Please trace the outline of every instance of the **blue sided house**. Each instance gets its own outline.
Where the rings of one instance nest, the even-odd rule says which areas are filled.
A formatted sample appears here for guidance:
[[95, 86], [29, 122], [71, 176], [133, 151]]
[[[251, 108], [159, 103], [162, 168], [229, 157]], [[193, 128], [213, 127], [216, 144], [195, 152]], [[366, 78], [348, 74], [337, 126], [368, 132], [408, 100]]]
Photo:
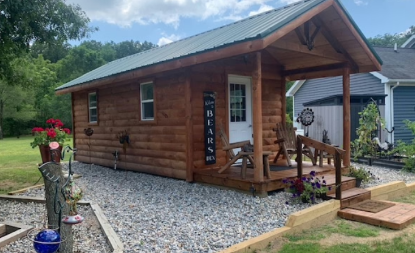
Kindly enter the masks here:
[[[381, 142], [387, 141], [394, 144], [399, 140], [410, 142], [414, 138], [410, 130], [405, 127], [404, 119], [415, 121], [415, 35], [410, 38], [400, 47], [374, 47], [374, 49], [384, 62], [381, 71], [351, 75], [350, 91], [351, 95], [351, 141], [357, 138], [356, 129], [359, 125], [359, 112], [371, 101], [376, 101], [381, 115], [386, 120], [386, 128], [378, 132]], [[342, 77], [335, 77], [312, 79], [297, 81], [285, 95], [293, 97], [293, 109], [294, 121], [300, 112], [305, 108], [311, 108], [315, 116], [315, 120], [308, 130], [309, 136], [314, 139], [321, 140], [323, 131], [327, 129], [329, 138], [333, 144], [343, 146], [342, 140], [343, 122], [342, 114], [343, 96]], [[298, 128], [303, 127], [296, 122]]]

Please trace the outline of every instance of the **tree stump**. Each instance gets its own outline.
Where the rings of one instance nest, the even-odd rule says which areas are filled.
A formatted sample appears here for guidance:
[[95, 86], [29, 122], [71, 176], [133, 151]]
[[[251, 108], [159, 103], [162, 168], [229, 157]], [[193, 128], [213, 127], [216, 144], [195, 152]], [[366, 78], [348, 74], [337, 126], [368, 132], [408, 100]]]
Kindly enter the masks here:
[[[60, 164], [50, 163], [46, 164], [40, 169], [44, 180], [45, 188], [46, 208], [47, 212], [48, 224], [48, 228], [55, 229], [60, 226], [60, 235], [63, 242], [61, 244], [58, 252], [69, 253], [73, 253], [73, 240], [72, 227], [61, 222], [62, 218], [69, 214], [69, 205], [65, 201], [64, 197], [61, 190], [65, 183], [67, 179], [64, 178], [62, 168]], [[61, 211], [61, 216], [60, 218], [59, 211]]]

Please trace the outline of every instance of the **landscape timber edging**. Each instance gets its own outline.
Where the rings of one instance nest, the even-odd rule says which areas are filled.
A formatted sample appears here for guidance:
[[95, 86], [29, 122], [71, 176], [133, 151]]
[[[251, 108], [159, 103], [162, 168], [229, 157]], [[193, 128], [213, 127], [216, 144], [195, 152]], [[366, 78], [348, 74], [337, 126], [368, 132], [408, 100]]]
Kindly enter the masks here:
[[306, 229], [308, 229], [316, 225], [323, 225], [333, 220], [337, 217], [337, 213], [340, 209], [340, 201], [332, 199], [310, 207], [292, 214], [288, 218], [285, 226], [263, 234], [234, 245], [226, 249], [219, 252], [220, 253], [244, 253], [253, 252], [259, 249], [263, 249], [270, 245], [275, 239], [284, 235], [296, 233]]
[[[16, 241], [21, 238], [28, 235], [29, 231], [34, 227], [23, 224], [12, 222], [5, 221], [0, 224], [0, 230], [4, 227], [4, 233], [6, 233], [7, 234], [1, 237], [0, 238], [0, 248], [1, 248], [12, 242]], [[8, 234], [7, 233], [7, 227], [11, 227], [16, 228], [16, 230]], [[0, 233], [1, 235], [3, 231], [0, 231]]]
[[[113, 229], [110, 225], [107, 219], [99, 206], [99, 205], [86, 201], [79, 201], [78, 204], [82, 205], [86, 205], [90, 206], [92, 210], [100, 225], [101, 229], [104, 234], [109, 245], [113, 253], [122, 253], [124, 249], [121, 241]], [[41, 203], [45, 203], [46, 201], [44, 198], [36, 197], [19, 196], [9, 195], [4, 195], [0, 194], [0, 199], [27, 203], [30, 202]]]
[[371, 199], [376, 200], [390, 200], [392, 199], [401, 197], [408, 194], [409, 193], [415, 191], [415, 182], [413, 183], [406, 184], [402, 181], [395, 181], [386, 184], [372, 187], [366, 189], [371, 191]]
[[[220, 253], [250, 253], [256, 250], [265, 248], [271, 244], [275, 239], [284, 235], [296, 233], [306, 229], [311, 228], [314, 224], [323, 225], [333, 220], [337, 217], [337, 213], [340, 209], [340, 201], [336, 200], [330, 200], [292, 214], [289, 217], [285, 226], [263, 234], [257, 237], [249, 239], [240, 243], [234, 245], [226, 249], [219, 252]], [[407, 194], [415, 191], [415, 182], [413, 183], [406, 184], [402, 181], [395, 181], [381, 185], [368, 188], [365, 188], [371, 192], [371, 199], [378, 200], [389, 200], [407, 195]]]

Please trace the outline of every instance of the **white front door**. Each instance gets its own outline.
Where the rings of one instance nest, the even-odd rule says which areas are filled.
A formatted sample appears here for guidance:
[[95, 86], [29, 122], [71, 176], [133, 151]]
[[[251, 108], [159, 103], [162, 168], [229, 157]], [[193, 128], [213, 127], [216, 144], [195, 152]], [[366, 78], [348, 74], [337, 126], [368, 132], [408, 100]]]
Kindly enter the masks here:
[[229, 97], [228, 99], [229, 103], [228, 107], [229, 113], [229, 142], [231, 143], [241, 141], [250, 140], [252, 144], [252, 105], [251, 78], [249, 77], [229, 75], [228, 80], [228, 91]]

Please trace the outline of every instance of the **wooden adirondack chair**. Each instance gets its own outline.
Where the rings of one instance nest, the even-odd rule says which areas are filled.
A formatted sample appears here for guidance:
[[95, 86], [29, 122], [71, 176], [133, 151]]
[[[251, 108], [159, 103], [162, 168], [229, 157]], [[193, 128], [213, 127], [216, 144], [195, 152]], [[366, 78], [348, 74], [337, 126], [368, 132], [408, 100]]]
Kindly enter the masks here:
[[[222, 150], [227, 151], [230, 160], [223, 166], [222, 166], [218, 173], [222, 173], [226, 170], [230, 168], [232, 164], [236, 163], [240, 159], [242, 159], [241, 177], [245, 180], [247, 167], [254, 167], [254, 161], [253, 159], [254, 153], [252, 150], [252, 146], [249, 140], [233, 143], [229, 143], [229, 140], [223, 128], [224, 127], [220, 127], [219, 133], [223, 146]], [[268, 178], [270, 178], [270, 171], [268, 161], [268, 157], [272, 152], [263, 152], [264, 166], [265, 170], [264, 171], [264, 175]], [[241, 149], [235, 155], [234, 149]], [[249, 165], [248, 163], [249, 160]]]
[[[288, 166], [292, 166], [291, 161], [291, 155], [295, 154], [297, 153], [296, 144], [296, 128], [291, 125], [292, 124], [287, 124], [277, 123], [276, 128], [273, 129], [276, 133], [278, 139], [274, 142], [280, 146], [280, 148], [277, 154], [274, 159], [275, 164], [282, 153], [287, 160]], [[305, 155], [311, 159], [313, 165], [316, 165], [315, 158], [312, 152], [308, 147], [304, 146], [302, 152]]]

